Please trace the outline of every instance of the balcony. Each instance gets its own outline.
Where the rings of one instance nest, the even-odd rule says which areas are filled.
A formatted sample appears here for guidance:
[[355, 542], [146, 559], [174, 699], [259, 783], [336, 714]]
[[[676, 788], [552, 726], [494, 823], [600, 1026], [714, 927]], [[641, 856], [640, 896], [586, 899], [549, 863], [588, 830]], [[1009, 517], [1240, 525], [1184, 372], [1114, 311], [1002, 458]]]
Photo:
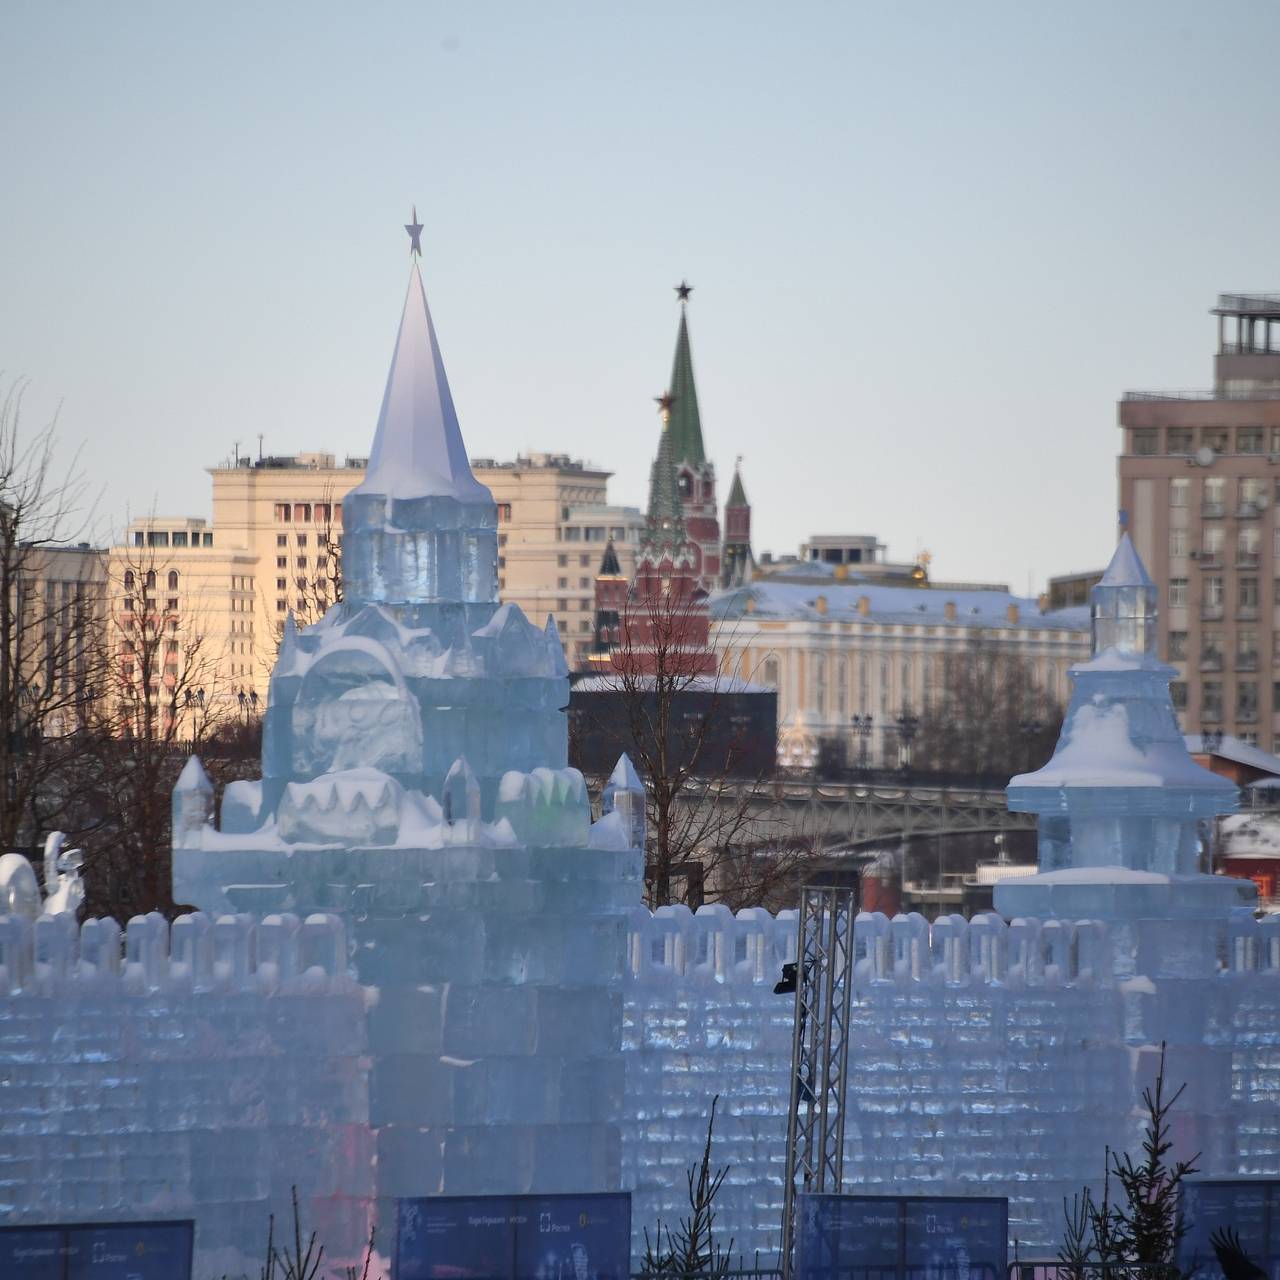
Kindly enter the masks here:
[[1263, 507], [1256, 502], [1252, 501], [1243, 501], [1237, 506], [1236, 515], [1236, 519], [1255, 519], [1260, 518], [1263, 514]]
[[1236, 619], [1240, 621], [1256, 621], [1259, 615], [1259, 610], [1257, 605], [1242, 604], [1237, 607], [1235, 615]]
[[1201, 508], [1201, 512], [1202, 518], [1223, 518], [1225, 511], [1225, 505], [1220, 502], [1203, 502]]
[[1195, 558], [1199, 566], [1204, 569], [1214, 570], [1223, 568], [1223, 560], [1220, 552], [1216, 550], [1199, 552]]
[[1255, 569], [1259, 566], [1261, 557], [1259, 552], [1253, 551], [1238, 550], [1236, 554], [1235, 565], [1236, 569]]
[[1210, 621], [1215, 620], [1221, 620], [1225, 614], [1222, 603], [1213, 603], [1203, 602], [1200, 607], [1200, 616], [1202, 620]]
[[1255, 723], [1257, 720], [1257, 706], [1237, 706], [1236, 719], [1237, 723]]
[[1255, 672], [1258, 668], [1258, 654], [1255, 652], [1238, 654], [1236, 660], [1236, 670], [1239, 672]]
[[1220, 705], [1205, 702], [1202, 706], [1200, 715], [1200, 719], [1204, 722], [1211, 723], [1220, 723], [1222, 718]]
[[1223, 659], [1220, 652], [1207, 652], [1202, 654], [1199, 665], [1199, 669], [1203, 672], [1220, 672], [1223, 668]]

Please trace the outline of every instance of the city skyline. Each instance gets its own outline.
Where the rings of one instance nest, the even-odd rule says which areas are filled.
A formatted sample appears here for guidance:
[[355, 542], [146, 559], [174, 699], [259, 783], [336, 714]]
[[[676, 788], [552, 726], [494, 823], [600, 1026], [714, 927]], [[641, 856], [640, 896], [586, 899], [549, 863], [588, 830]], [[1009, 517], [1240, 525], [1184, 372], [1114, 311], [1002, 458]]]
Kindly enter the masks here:
[[689, 318], [707, 448], [725, 482], [741, 453], [758, 551], [791, 552], [812, 532], [875, 533], [899, 560], [929, 550], [938, 577], [986, 578], [1038, 591], [1050, 575], [1104, 565], [1115, 537], [1116, 401], [1127, 388], [1210, 382], [1211, 305], [1222, 290], [1267, 290], [1274, 176], [1255, 163], [1277, 13], [1264, 5], [1234, 6], [1235, 21], [1191, 5], [1088, 6], [1057, 14], [992, 4], [969, 12], [808, 9], [786, 18], [762, 8], [706, 5], [692, 15], [657, 5], [640, 17], [564, 6], [545, 13], [389, 6], [372, 15], [227, 12], [213, 25], [193, 14], [25, 8], [1, 19], [16, 64], [0, 95], [7, 151], [25, 197], [0, 210], [0, 266], [9, 302], [0, 318], [0, 369], [28, 381], [27, 426], [40, 426], [60, 407], [60, 436], [104, 489], [99, 514], [117, 531], [131, 514], [209, 514], [206, 468], [233, 453], [320, 451], [362, 454], [386, 371], [388, 300], [400, 294], [412, 208], [423, 225], [423, 266], [467, 439], [477, 456], [562, 451], [614, 472], [611, 501], [642, 506], [678, 317], [674, 284], [693, 284]]

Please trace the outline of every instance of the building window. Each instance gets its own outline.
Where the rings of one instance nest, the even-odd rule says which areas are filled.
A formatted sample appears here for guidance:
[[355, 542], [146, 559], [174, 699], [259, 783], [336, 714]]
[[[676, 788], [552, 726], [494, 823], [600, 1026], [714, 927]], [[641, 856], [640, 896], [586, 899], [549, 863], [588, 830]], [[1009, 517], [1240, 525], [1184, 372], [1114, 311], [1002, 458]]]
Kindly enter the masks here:
[[1180, 528], [1170, 530], [1170, 554], [1172, 558], [1181, 558], [1186, 556], [1188, 551], [1188, 530]]
[[172, 546], [177, 547], [186, 547], [188, 544], [188, 534], [184, 531], [174, 531], [172, 534]]
[[590, 563], [590, 557], [587, 555], [580, 555], [579, 560], [579, 566], [583, 568], [589, 567]]
[[1238, 531], [1236, 562], [1239, 567], [1255, 567], [1259, 564], [1262, 538], [1261, 529], [1255, 524], [1243, 525]]
[[287, 607], [287, 601], [284, 599], [278, 599], [276, 607], [278, 612], [285, 612]]
[[293, 517], [295, 522], [310, 522], [311, 518], [311, 505], [306, 503], [295, 503], [294, 508]]
[[300, 533], [296, 535], [296, 543], [299, 548], [305, 548], [308, 544], [308, 535], [304, 533]]
[[1188, 587], [1188, 580], [1184, 578], [1174, 578], [1169, 580], [1169, 588], [1168, 599], [1171, 607], [1185, 607], [1187, 603]]
[[564, 598], [557, 599], [556, 607], [557, 611], [564, 613], [568, 611], [568, 601]]
[[1215, 630], [1205, 630], [1201, 636], [1200, 667], [1204, 670], [1222, 670], [1222, 640], [1221, 633]]
[[1258, 639], [1257, 632], [1251, 630], [1241, 631], [1237, 634], [1237, 654], [1236, 665], [1238, 670], [1255, 670], [1258, 662]]
[[169, 543], [169, 536], [167, 532], [149, 531], [147, 535], [147, 545], [151, 547], [166, 547]]
[[557, 557], [557, 566], [560, 568], [566, 568], [568, 564], [568, 556], [565, 554], [559, 554]]
[[1193, 450], [1193, 434], [1190, 428], [1169, 428], [1167, 432], [1167, 452], [1174, 454], [1190, 454]]
[[132, 597], [125, 597], [123, 603], [124, 612], [132, 612], [134, 608], [134, 602]]
[[574, 526], [564, 527], [563, 534], [563, 541], [578, 542], [582, 541], [582, 528]]
[[1228, 438], [1229, 432], [1224, 428], [1203, 428], [1201, 432], [1202, 445], [1211, 449], [1220, 454], [1228, 450]]
[[135, 583], [135, 575], [132, 569], [125, 571], [123, 582], [126, 589], [133, 590]]
[[1187, 703], [1187, 687], [1185, 682], [1175, 681], [1169, 685], [1171, 700], [1175, 711], [1184, 711]]
[[1141, 456], [1147, 456], [1156, 454], [1158, 450], [1158, 431], [1150, 428], [1143, 429], [1135, 429], [1132, 433], [1133, 454]]
[[[140, 547], [144, 545], [144, 534], [140, 531], [134, 533], [134, 545]], [[1280, 491], [1280, 481], [1277, 481], [1277, 487]]]
[[581, 577], [579, 580], [579, 585], [580, 589], [589, 589], [591, 584], [589, 577]]
[[1259, 454], [1263, 453], [1264, 433], [1261, 428], [1240, 428], [1237, 432], [1237, 452], [1244, 454]]
[[307, 568], [307, 556], [297, 556], [297, 568]]
[[202, 545], [205, 547], [212, 547], [213, 545], [214, 536], [212, 532], [206, 532], [202, 534]]
[[1168, 645], [1167, 656], [1169, 661], [1182, 661], [1186, 660], [1187, 644], [1187, 632], [1178, 630], [1168, 632]]
[[330, 507], [328, 503], [315, 504], [314, 511], [314, 518], [317, 523], [327, 523], [330, 519]]
[[779, 666], [778, 659], [774, 657], [770, 657], [765, 660], [764, 667], [764, 678], [763, 682], [768, 686], [777, 689], [779, 684]]
[[1211, 607], [1221, 607], [1224, 599], [1224, 578], [1220, 576], [1210, 576], [1205, 579], [1204, 594], [1204, 603]]
[[166, 610], [169, 612], [175, 612], [178, 607], [178, 601], [177, 597], [166, 597]]
[[1222, 687], [1220, 682], [1214, 681], [1207, 681], [1202, 684], [1201, 713], [1204, 719], [1210, 721], [1220, 721], [1222, 709]]
[[497, 503], [497, 517], [498, 523], [510, 523], [512, 519], [512, 503]]
[[1265, 500], [1264, 496], [1267, 486], [1266, 481], [1259, 477], [1245, 477], [1240, 479], [1238, 487], [1238, 499], [1242, 515], [1259, 515]]
[[1248, 722], [1256, 721], [1258, 710], [1258, 687], [1256, 681], [1242, 681], [1237, 683], [1236, 712], [1236, 719]]
[[285, 534], [278, 534], [276, 538], [276, 543], [277, 547], [287, 547], [288, 543], [288, 536]]
[[275, 512], [275, 518], [277, 522], [290, 522], [292, 509], [290, 505], [286, 503], [277, 503], [274, 508]]
[[1221, 525], [1205, 525], [1202, 530], [1202, 548], [1203, 556], [1206, 561], [1217, 561], [1221, 556], [1225, 540], [1225, 533]]
[[167, 582], [168, 590], [174, 591], [178, 590], [179, 578], [177, 571], [170, 570], [167, 576]]
[[1203, 490], [1203, 515], [1210, 517], [1219, 517], [1223, 515], [1223, 508], [1225, 500], [1225, 477], [1209, 477], [1204, 481]]
[[276, 579], [276, 587], [278, 591], [283, 591], [287, 589], [287, 579], [281, 578]]
[[287, 567], [287, 556], [278, 556], [276, 559], [276, 567], [279, 569], [283, 569]]
[[307, 587], [307, 581], [305, 577], [298, 577], [296, 580], [297, 589], [301, 591], [305, 591]]
[[814, 661], [814, 705], [819, 717], [825, 717], [827, 693], [826, 664], [824, 657], [817, 657]]

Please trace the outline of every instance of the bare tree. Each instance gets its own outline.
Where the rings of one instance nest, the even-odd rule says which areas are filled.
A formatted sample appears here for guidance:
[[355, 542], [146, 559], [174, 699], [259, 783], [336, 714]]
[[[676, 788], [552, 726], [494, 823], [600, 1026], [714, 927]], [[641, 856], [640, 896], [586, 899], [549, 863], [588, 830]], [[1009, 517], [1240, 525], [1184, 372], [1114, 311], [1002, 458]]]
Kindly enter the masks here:
[[1034, 669], [1025, 659], [1003, 650], [988, 639], [978, 639], [961, 651], [946, 654], [942, 663], [941, 684], [920, 712], [914, 738], [910, 742], [910, 761], [913, 771], [976, 776], [1003, 781], [1014, 774], [1037, 767], [1050, 757], [1061, 727], [1063, 712], [1061, 704], [1037, 682]]
[[619, 752], [627, 751], [646, 784], [649, 843], [646, 852], [646, 892], [651, 907], [682, 901], [694, 907], [715, 898], [735, 907], [757, 904], [794, 882], [798, 865], [811, 854], [811, 842], [784, 828], [770, 779], [772, 764], [749, 763], [765, 755], [771, 763], [774, 743], [753, 742], [750, 718], [740, 714], [734, 696], [744, 682], [740, 676], [720, 670], [709, 641], [709, 619], [704, 598], [667, 583], [645, 590], [633, 589], [621, 614], [617, 647], [602, 681], [615, 696], [610, 724], [598, 713], [594, 729], [614, 739]]
[[171, 799], [173, 787], [187, 757], [249, 713], [244, 689], [234, 689], [226, 673], [226, 640], [213, 632], [193, 591], [181, 598], [176, 570], [169, 569], [153, 546], [123, 548], [112, 563], [104, 641], [105, 696], [94, 701], [92, 727], [96, 756], [93, 777], [109, 819], [110, 839], [100, 839], [89, 848], [86, 863], [87, 896], [91, 913], [124, 917], [155, 909], [172, 916]]
[[23, 383], [5, 389], [0, 400], [0, 853], [23, 840], [37, 842], [41, 817], [59, 793], [56, 777], [79, 748], [87, 703], [95, 684], [97, 651], [91, 638], [100, 612], [103, 573], [100, 556], [82, 542], [91, 519], [91, 498], [76, 456], [63, 467], [56, 458], [56, 421], [27, 434], [22, 426]]

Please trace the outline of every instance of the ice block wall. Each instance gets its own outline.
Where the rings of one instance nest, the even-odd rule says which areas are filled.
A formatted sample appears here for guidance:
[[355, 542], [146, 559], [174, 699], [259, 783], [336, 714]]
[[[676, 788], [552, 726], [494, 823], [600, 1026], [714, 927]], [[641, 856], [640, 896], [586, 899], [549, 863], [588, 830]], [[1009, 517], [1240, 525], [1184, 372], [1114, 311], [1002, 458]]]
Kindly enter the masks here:
[[322, 1236], [360, 1238], [367, 1230], [374, 1188], [373, 1151], [369, 1135], [364, 992], [347, 976], [342, 925], [333, 917], [182, 917], [171, 926], [157, 914], [131, 920], [125, 940], [114, 920], [76, 921], [66, 914], [38, 918], [0, 917], [0, 1079], [5, 1083], [0, 1148], [0, 1216], [6, 1223], [192, 1217], [197, 1219], [198, 1276], [258, 1269], [270, 1212], [283, 1213], [295, 1184]]
[[[1104, 1148], [1140, 1142], [1142, 1088], [1153, 1081], [1161, 1041], [1167, 1038], [1169, 1081], [1188, 1084], [1173, 1127], [1180, 1155], [1199, 1153], [1205, 1174], [1280, 1174], [1280, 921], [1226, 920], [1191, 939], [1184, 923], [1150, 921], [1121, 938], [1097, 922], [943, 918], [931, 928], [921, 917], [862, 914], [855, 925], [857, 953], [846, 1132], [846, 1189], [870, 1193], [998, 1194], [1010, 1197], [1010, 1229], [1025, 1256], [1053, 1256], [1062, 1235], [1062, 1197], [1101, 1179]], [[732, 1166], [721, 1195], [721, 1229], [746, 1258], [776, 1249], [781, 1214], [793, 999], [773, 994], [782, 961], [794, 955], [795, 920], [789, 915], [669, 908], [632, 917], [624, 1018], [630, 1116], [624, 1132], [624, 1185], [633, 1190], [634, 1249], [642, 1254], [644, 1226], [677, 1222], [685, 1198], [684, 1170], [700, 1157], [711, 1098], [719, 1092], [714, 1159]]]

